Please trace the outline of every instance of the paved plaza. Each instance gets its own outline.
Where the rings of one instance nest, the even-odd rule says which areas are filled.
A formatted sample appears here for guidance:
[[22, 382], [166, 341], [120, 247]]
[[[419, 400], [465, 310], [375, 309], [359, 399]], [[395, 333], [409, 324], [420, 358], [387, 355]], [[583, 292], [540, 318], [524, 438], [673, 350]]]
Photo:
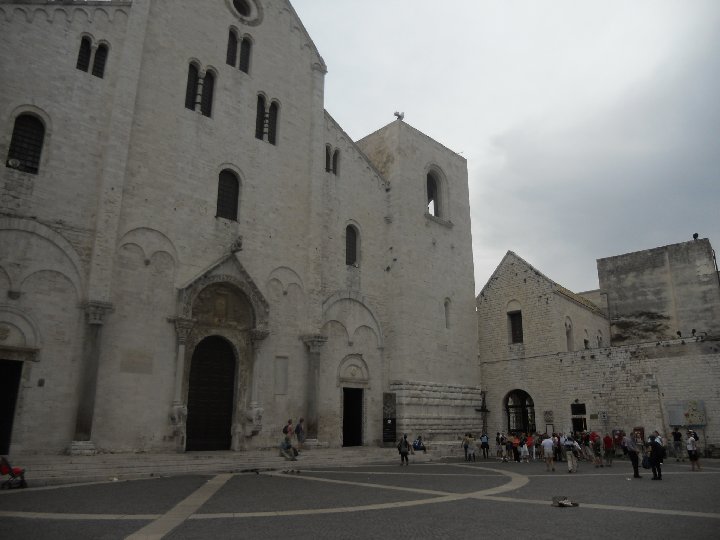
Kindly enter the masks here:
[[[490, 459], [466, 464], [461, 458], [440, 462], [413, 464], [405, 468], [391, 461], [370, 465], [303, 469], [301, 461], [286, 464], [294, 468], [236, 474], [186, 475], [143, 480], [68, 485], [8, 491], [0, 493], [0, 536], [4, 539], [165, 539], [238, 538], [260, 539], [423, 538], [511, 538], [554, 539], [593, 536], [655, 539], [720, 538], [720, 463], [705, 459], [702, 472], [691, 472], [688, 463], [666, 462], [662, 482], [651, 481], [650, 471], [641, 471], [643, 478], [635, 481], [628, 461], [616, 461], [613, 467], [596, 468], [582, 462], [577, 473], [569, 475], [563, 462], [556, 465], [556, 472], [546, 472], [543, 463], [501, 463]], [[580, 504], [575, 508], [558, 508], [550, 505], [554, 495], [564, 495]]]

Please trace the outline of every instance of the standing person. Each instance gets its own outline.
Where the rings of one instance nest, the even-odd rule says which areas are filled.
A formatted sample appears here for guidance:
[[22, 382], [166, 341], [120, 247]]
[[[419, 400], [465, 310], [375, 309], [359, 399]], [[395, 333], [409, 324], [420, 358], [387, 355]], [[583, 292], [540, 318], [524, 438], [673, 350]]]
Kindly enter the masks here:
[[288, 419], [287, 424], [283, 427], [282, 432], [285, 435], [292, 437], [293, 433], [293, 423], [292, 419]]
[[496, 457], [502, 459], [503, 455], [503, 449], [500, 432], [496, 432]]
[[563, 437], [562, 433], [555, 434], [554, 432], [553, 437], [553, 450], [554, 458], [555, 462], [562, 462], [562, 442], [561, 440]]
[[475, 452], [477, 444], [474, 438], [471, 433], [468, 433], [467, 438], [467, 461], [476, 462]]
[[517, 434], [514, 434], [512, 438], [512, 449], [514, 461], [518, 463], [520, 462], [520, 439]]
[[572, 437], [568, 435], [564, 440], [564, 445], [565, 455], [567, 462], [568, 469], [568, 473], [576, 473], [578, 466], [578, 459], [577, 459], [580, 449], [579, 445]]
[[483, 432], [480, 438], [482, 454], [483, 459], [488, 459], [489, 457], [489, 438], [487, 434], [488, 433]]
[[461, 444], [464, 450], [464, 457], [465, 461], [469, 461], [468, 457], [469, 455], [469, 441], [470, 433], [466, 432], [462, 441]]
[[407, 434], [404, 434], [402, 439], [400, 441], [397, 446], [401, 459], [401, 466], [404, 464], [409, 467], [409, 462], [408, 455], [412, 450], [411, 444], [407, 438]]
[[682, 435], [680, 431], [678, 426], [675, 426], [673, 431], [671, 435], [673, 443], [673, 452], [677, 462], [684, 461], [684, 457], [682, 453]]
[[553, 437], [547, 436], [541, 443], [543, 450], [544, 457], [546, 465], [546, 471], [555, 471], [553, 455], [554, 457], [553, 446], [554, 446]]
[[653, 475], [652, 480], [662, 480], [661, 464], [664, 457], [664, 448], [656, 435], [650, 435], [650, 452], [649, 459]]
[[700, 471], [701, 469], [699, 461], [699, 454], [697, 445], [697, 441], [694, 435], [695, 433], [692, 431], [688, 431], [687, 435], [686, 444], [689, 459], [691, 463], [691, 470], [695, 471], [697, 466], [697, 470]]
[[592, 450], [595, 464], [595, 468], [604, 467], [602, 456], [603, 452], [603, 443], [602, 439], [599, 434], [597, 434], [592, 442]]
[[631, 461], [634, 473], [634, 478], [641, 478], [638, 467], [639, 463], [638, 455], [640, 451], [640, 448], [636, 442], [633, 437], [627, 435], [622, 438], [622, 447], [626, 450], [629, 457]]
[[526, 442], [529, 453], [532, 460], [535, 461], [536, 457], [535, 450], [535, 438], [532, 433], [527, 436]]
[[611, 467], [615, 451], [613, 439], [608, 432], [606, 434], [602, 440], [603, 442], [603, 446], [605, 461], [608, 467]]
[[298, 423], [295, 427], [294, 431], [297, 438], [298, 447], [302, 450], [305, 439], [305, 432], [303, 424], [305, 419], [301, 417], [298, 422]]

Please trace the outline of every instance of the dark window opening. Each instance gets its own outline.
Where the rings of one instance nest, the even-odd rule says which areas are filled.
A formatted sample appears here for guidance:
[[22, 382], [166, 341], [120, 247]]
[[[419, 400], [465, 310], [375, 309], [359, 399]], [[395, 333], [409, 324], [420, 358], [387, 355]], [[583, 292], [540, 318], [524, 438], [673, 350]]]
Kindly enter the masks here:
[[427, 210], [430, 215], [437, 217], [439, 217], [440, 214], [438, 194], [438, 186], [436, 178], [431, 174], [427, 174]]
[[519, 343], [523, 343], [522, 313], [518, 311], [519, 312], [514, 312], [508, 313], [508, 318], [510, 326], [510, 336], [512, 344]]
[[228, 37], [228, 41], [226, 57], [226, 63], [231, 66], [235, 67], [236, 64], [238, 39], [234, 31], [230, 29]]
[[237, 177], [232, 171], [224, 170], [219, 175], [217, 203], [217, 212], [215, 216], [237, 221], [238, 209], [239, 182]]
[[279, 106], [276, 102], [272, 102], [270, 106], [269, 112], [268, 129], [268, 140], [271, 144], [276, 145], [277, 141], [277, 126], [279, 111]]
[[87, 37], [83, 37], [81, 41], [76, 67], [79, 70], [87, 72], [89, 68], [91, 53], [91, 40]]
[[93, 64], [92, 73], [95, 77], [103, 78], [107, 59], [108, 55], [108, 47], [104, 44], [100, 44], [95, 52], [95, 56]]
[[265, 124], [266, 112], [266, 105], [265, 98], [259, 94], [257, 102], [256, 124], [255, 133], [255, 137], [260, 140], [264, 139]]
[[573, 403], [575, 404], [571, 404], [571, 414], [574, 415], [585, 415], [586, 413], [586, 405], [583, 403]]
[[215, 77], [209, 70], [205, 75], [203, 81], [201, 100], [201, 113], [210, 118], [212, 111], [212, 102], [213, 98]]
[[327, 172], [331, 172], [332, 168], [331, 163], [332, 159], [331, 154], [331, 149], [330, 145], [326, 145], [325, 166], [326, 173]]
[[352, 226], [350, 225], [346, 227], [346, 265], [357, 265], [357, 230]]
[[240, 49], [240, 58], [239, 69], [245, 73], [249, 73], [251, 50], [252, 44], [250, 40], [244, 37], [241, 42]]
[[41, 154], [44, 140], [45, 128], [39, 118], [29, 114], [21, 114], [15, 120], [9, 149], [6, 162], [7, 167], [34, 174], [38, 174]]
[[249, 3], [245, 0], [233, 0], [233, 5], [240, 15], [248, 17], [251, 13], [251, 8]]
[[339, 150], [336, 149], [333, 155], [332, 162], [332, 170], [333, 174], [337, 175], [338, 174], [339, 166], [339, 162], [340, 154]]
[[199, 72], [197, 66], [189, 64], [186, 92], [185, 105], [186, 109], [195, 110], [197, 95], [197, 89], [199, 81]]
[[507, 396], [505, 403], [505, 407], [507, 419], [508, 432], [513, 434], [532, 433], [536, 432], [534, 408], [534, 403], [529, 394], [521, 390], [515, 390]]

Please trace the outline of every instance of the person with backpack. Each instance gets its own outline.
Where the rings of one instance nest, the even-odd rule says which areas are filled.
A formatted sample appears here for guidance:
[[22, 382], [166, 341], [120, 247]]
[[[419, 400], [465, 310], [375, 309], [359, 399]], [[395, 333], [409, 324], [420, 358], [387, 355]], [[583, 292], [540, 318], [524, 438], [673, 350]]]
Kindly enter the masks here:
[[283, 427], [282, 432], [283, 434], [289, 436], [287, 437], [292, 437], [293, 433], [293, 423], [292, 419], [288, 419], [287, 424]]
[[407, 440], [407, 434], [404, 434], [403, 437], [398, 444], [397, 448], [401, 458], [401, 467], [404, 463], [407, 466], [409, 466], [408, 454], [412, 452], [412, 447], [411, 443]]
[[487, 434], [488, 433], [483, 432], [480, 438], [482, 454], [483, 459], [488, 459], [489, 457], [489, 438]]

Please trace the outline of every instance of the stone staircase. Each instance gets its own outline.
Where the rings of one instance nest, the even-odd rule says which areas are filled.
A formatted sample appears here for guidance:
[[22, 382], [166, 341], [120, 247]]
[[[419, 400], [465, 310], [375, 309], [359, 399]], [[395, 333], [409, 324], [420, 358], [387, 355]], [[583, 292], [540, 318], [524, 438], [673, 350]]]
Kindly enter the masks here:
[[[281, 458], [277, 449], [256, 450], [237, 452], [226, 451], [218, 452], [195, 452], [160, 454], [150, 453], [131, 453], [99, 454], [87, 456], [53, 455], [12, 455], [8, 458], [12, 464], [26, 469], [26, 479], [30, 487], [104, 481], [116, 481], [193, 474], [240, 473], [244, 472], [367, 465], [374, 464], [397, 465], [399, 460], [396, 448], [362, 447], [343, 448], [311, 448], [302, 450], [296, 462]], [[424, 463], [441, 460], [449, 454], [455, 454], [447, 447], [438, 445], [435, 451], [424, 454], [420, 452], [410, 456], [411, 463]]]

